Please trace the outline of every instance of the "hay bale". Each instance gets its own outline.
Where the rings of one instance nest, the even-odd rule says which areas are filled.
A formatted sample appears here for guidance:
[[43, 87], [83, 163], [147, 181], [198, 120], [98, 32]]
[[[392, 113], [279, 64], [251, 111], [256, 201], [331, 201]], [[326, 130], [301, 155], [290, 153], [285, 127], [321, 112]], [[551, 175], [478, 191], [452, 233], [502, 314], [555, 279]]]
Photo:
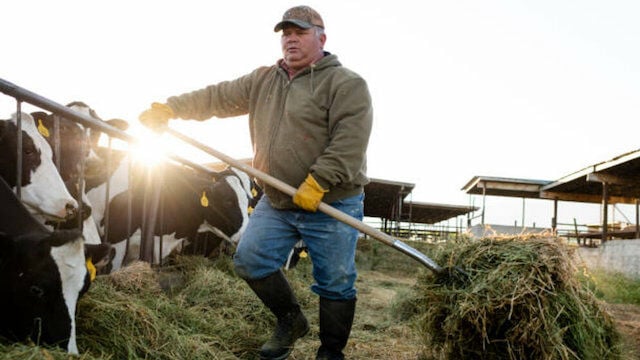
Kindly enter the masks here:
[[612, 319], [587, 287], [579, 281], [572, 257], [572, 250], [553, 238], [530, 237], [497, 238], [446, 244], [433, 258], [442, 265], [460, 265], [470, 274], [468, 281], [443, 283], [432, 274], [425, 272], [416, 286], [416, 297], [412, 300], [416, 313], [421, 314], [418, 324], [430, 357], [444, 359], [619, 359], [621, 353], [619, 337]]

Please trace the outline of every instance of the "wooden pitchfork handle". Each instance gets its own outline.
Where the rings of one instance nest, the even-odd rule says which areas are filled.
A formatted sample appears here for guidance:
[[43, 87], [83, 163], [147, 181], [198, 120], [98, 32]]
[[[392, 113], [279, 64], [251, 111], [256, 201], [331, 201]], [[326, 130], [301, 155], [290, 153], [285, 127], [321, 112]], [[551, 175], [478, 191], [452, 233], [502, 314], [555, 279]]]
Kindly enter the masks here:
[[[446, 271], [427, 256], [410, 246], [354, 218], [321, 201], [318, 210], [348, 225], [413, 258], [421, 263], [432, 271], [439, 275]], [[165, 131], [171, 135], [215, 157], [231, 166], [248, 174], [256, 178], [286, 194], [293, 197], [297, 189], [265, 173], [228, 156], [181, 133], [166, 126]]]

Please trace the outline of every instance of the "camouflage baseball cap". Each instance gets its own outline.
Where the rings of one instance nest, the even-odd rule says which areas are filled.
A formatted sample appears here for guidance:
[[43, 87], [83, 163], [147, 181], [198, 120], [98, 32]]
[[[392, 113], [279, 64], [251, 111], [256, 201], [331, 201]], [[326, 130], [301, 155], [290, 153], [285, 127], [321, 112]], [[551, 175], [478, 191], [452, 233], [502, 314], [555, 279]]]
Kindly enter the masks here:
[[304, 29], [308, 29], [314, 26], [316, 26], [324, 29], [324, 24], [320, 14], [310, 7], [308, 6], [297, 6], [292, 8], [291, 8], [285, 12], [282, 19], [274, 28], [274, 32], [277, 32], [283, 29], [286, 24], [292, 24]]

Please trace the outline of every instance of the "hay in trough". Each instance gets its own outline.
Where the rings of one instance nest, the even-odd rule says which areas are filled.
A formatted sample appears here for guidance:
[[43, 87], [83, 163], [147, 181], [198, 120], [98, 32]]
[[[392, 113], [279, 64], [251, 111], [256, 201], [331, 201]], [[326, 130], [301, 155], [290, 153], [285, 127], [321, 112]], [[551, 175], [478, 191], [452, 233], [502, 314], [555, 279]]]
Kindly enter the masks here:
[[612, 320], [592, 293], [579, 280], [572, 259], [572, 250], [553, 238], [514, 237], [486, 239], [447, 244], [435, 255], [434, 260], [441, 265], [460, 265], [471, 275], [466, 282], [442, 282], [430, 273], [425, 272], [416, 286], [416, 297], [411, 300], [415, 313], [419, 314], [419, 329], [423, 337], [426, 349], [430, 349], [427, 356], [436, 359], [567, 359], [620, 359], [619, 336]]

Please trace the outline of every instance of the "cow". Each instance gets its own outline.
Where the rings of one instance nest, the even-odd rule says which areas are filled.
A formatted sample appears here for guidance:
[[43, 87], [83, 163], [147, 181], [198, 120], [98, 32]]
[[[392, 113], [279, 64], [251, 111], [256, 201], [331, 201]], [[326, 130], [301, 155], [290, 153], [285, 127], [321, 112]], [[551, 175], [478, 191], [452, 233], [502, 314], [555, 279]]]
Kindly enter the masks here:
[[[199, 231], [195, 239], [186, 242], [182, 249], [182, 253], [186, 254], [201, 255], [213, 258], [223, 254], [231, 256], [235, 250], [235, 247], [239, 239], [232, 240], [225, 236], [221, 236], [211, 231]], [[262, 196], [263, 192], [260, 186], [252, 179], [249, 183], [250, 192], [247, 213], [250, 217], [257, 203]], [[219, 175], [230, 174], [239, 174], [245, 193], [247, 188], [244, 172], [227, 167], [226, 169], [220, 169], [220, 166], [216, 165], [216, 168], [223, 171]]]
[[[200, 234], [209, 232], [232, 243], [237, 242], [248, 221], [248, 206], [252, 196], [249, 176], [243, 172], [231, 169], [218, 173], [215, 180], [196, 171], [170, 162], [165, 162], [157, 168], [162, 168], [160, 198], [160, 207], [154, 231], [154, 261], [159, 263], [173, 251], [186, 243], [192, 242]], [[141, 237], [145, 211], [143, 207], [145, 196], [144, 165], [133, 163], [130, 157], [125, 157], [107, 181], [89, 190], [87, 195], [94, 208], [92, 214], [106, 242], [112, 244], [116, 250], [112, 270], [116, 270], [139, 257]], [[109, 184], [109, 199], [105, 198], [107, 183]]]
[[77, 354], [75, 313], [78, 298], [89, 289], [91, 277], [86, 264], [82, 235], [78, 230], [63, 230], [51, 231], [33, 217], [4, 180], [0, 178], [0, 259], [0, 287], [3, 291], [0, 300], [0, 336], [15, 341], [23, 341], [29, 339], [39, 344], [57, 345], [71, 353]]
[[[21, 185], [20, 189], [21, 199], [31, 214], [39, 216], [44, 220], [63, 221], [68, 218], [75, 216], [79, 204], [68, 191], [58, 173], [52, 159], [52, 152], [50, 147], [43, 137], [39, 134], [33, 118], [28, 113], [21, 113], [22, 127], [22, 152]], [[12, 118], [5, 120], [0, 120], [0, 176], [13, 188], [17, 188], [17, 139], [18, 135], [17, 126], [17, 114], [13, 114]]]
[[[21, 201], [35, 218], [41, 223], [50, 225], [50, 229], [57, 228], [76, 228], [70, 224], [77, 223], [78, 209], [78, 204], [62, 179], [62, 174], [58, 172], [54, 163], [52, 148], [44, 135], [48, 130], [41, 121], [36, 121], [31, 114], [21, 113], [22, 129], [22, 144]], [[0, 120], [0, 175], [15, 191], [17, 184], [17, 120], [17, 114], [13, 114], [12, 118], [8, 120]], [[113, 255], [113, 251], [109, 245], [102, 244], [94, 222], [88, 217], [91, 208], [87, 206], [83, 213], [89, 221], [83, 229], [85, 252], [92, 262], [90, 266], [99, 269], [105, 265]]]
[[[53, 160], [58, 166], [59, 172], [67, 188], [73, 196], [80, 199], [81, 219], [70, 219], [62, 224], [57, 224], [58, 228], [71, 228], [82, 227], [86, 243], [98, 245], [101, 241], [94, 222], [90, 219], [91, 207], [85, 193], [83, 180], [84, 176], [83, 170], [101, 168], [103, 164], [99, 156], [92, 152], [91, 140], [88, 131], [80, 124], [62, 117], [58, 117], [56, 122], [56, 116], [42, 111], [30, 113], [38, 125], [38, 130], [52, 148], [58, 150], [53, 152]], [[101, 120], [93, 109], [82, 102], [76, 101], [65, 105], [73, 110], [84, 114], [97, 120]], [[58, 131], [53, 130], [57, 127]]]
[[[93, 152], [90, 131], [85, 130], [85, 127], [78, 123], [59, 116], [56, 123], [55, 115], [41, 111], [30, 113], [37, 125], [38, 130], [53, 149], [58, 148], [58, 150], [53, 152], [53, 161], [58, 164], [59, 172], [69, 192], [76, 198], [80, 199], [80, 210], [81, 218], [71, 218], [64, 222], [52, 224], [58, 229], [66, 229], [81, 228], [88, 254], [98, 271], [109, 263], [115, 252], [110, 246], [104, 246], [96, 225], [91, 216], [92, 209], [81, 181], [84, 176], [83, 170], [90, 174], [103, 167], [102, 158]], [[75, 101], [65, 105], [73, 110], [98, 120], [102, 120], [92, 108], [80, 101]], [[58, 130], [56, 135], [56, 125]]]

